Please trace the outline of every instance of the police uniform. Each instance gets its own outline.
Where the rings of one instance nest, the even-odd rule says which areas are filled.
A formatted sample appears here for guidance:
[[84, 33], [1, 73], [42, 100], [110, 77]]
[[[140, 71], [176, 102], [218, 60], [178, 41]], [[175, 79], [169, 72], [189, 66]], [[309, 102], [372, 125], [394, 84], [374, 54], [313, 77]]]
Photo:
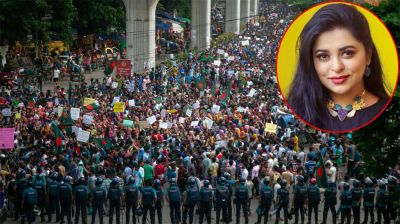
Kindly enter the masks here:
[[249, 220], [248, 219], [248, 194], [249, 194], [247, 186], [245, 185], [245, 181], [243, 182], [241, 182], [239, 186], [236, 190], [235, 192], [236, 204], [236, 223], [239, 224], [240, 222], [240, 208], [242, 207], [245, 220], [245, 224], [248, 224]]
[[72, 205], [72, 188], [70, 184], [66, 182], [65, 182], [60, 185], [60, 194], [61, 214], [61, 223], [64, 223], [64, 216], [68, 216], [67, 217], [68, 224], [70, 224], [72, 223], [71, 219]]
[[337, 202], [337, 191], [336, 184], [334, 183], [328, 183], [328, 187], [326, 189], [324, 193], [325, 200], [324, 204], [323, 217], [323, 224], [327, 224], [326, 223], [328, 212], [329, 208], [330, 209], [332, 213], [332, 217], [333, 221], [332, 223], [336, 223], [336, 210], [335, 206]]
[[49, 182], [48, 187], [48, 196], [49, 200], [48, 207], [49, 207], [48, 212], [48, 222], [51, 222], [52, 218], [52, 215], [55, 211], [56, 215], [56, 221], [58, 222], [60, 219], [60, 198], [59, 200], [60, 192], [60, 183], [56, 181], [55, 177], [54, 179]]
[[216, 223], [219, 224], [220, 220], [220, 215], [222, 209], [222, 211], [223, 220], [227, 223], [228, 217], [228, 201], [230, 201], [230, 195], [228, 187], [224, 184], [221, 184], [217, 186], [215, 194], [216, 204]]
[[264, 215], [264, 223], [266, 224], [268, 220], [269, 212], [270, 208], [272, 204], [272, 201], [274, 197], [274, 192], [272, 188], [267, 184], [264, 184], [262, 188], [261, 189], [261, 196], [259, 206], [260, 212], [258, 215], [258, 219], [257, 223], [259, 224], [261, 223], [262, 215]]
[[27, 187], [27, 181], [25, 178], [25, 173], [21, 174], [18, 175], [20, 176], [19, 179], [17, 181], [16, 185], [17, 197], [15, 212], [15, 220], [18, 220], [20, 214], [23, 214], [24, 212], [25, 211], [21, 210], [22, 206], [23, 193], [24, 191]]
[[194, 179], [193, 179], [189, 181], [192, 181], [189, 185], [185, 193], [186, 193], [185, 208], [184, 206], [183, 217], [183, 223], [186, 224], [187, 218], [188, 212], [189, 214], [189, 223], [192, 224], [194, 219], [194, 210], [197, 203], [199, 202], [200, 198], [200, 192], [198, 187]]
[[147, 213], [149, 212], [150, 214], [151, 224], [154, 224], [155, 222], [155, 203], [157, 199], [156, 191], [155, 191], [153, 187], [149, 186], [147, 186], [142, 189], [142, 195], [143, 201], [142, 199], [143, 209], [142, 224], [146, 223]]
[[305, 219], [304, 215], [305, 213], [304, 208], [305, 202], [307, 195], [307, 187], [303, 184], [305, 183], [299, 183], [294, 186], [294, 204], [295, 220], [295, 224], [299, 223], [298, 222], [298, 215], [300, 211], [301, 221], [301, 223], [304, 223], [304, 219]]
[[358, 187], [354, 187], [351, 189], [352, 199], [352, 207], [354, 219], [354, 224], [360, 224], [360, 204], [362, 195], [362, 191], [360, 187], [356, 186]]
[[309, 188], [307, 193], [308, 195], [308, 224], [312, 223], [311, 222], [312, 216], [313, 209], [314, 211], [314, 219], [316, 224], [318, 223], [318, 208], [320, 201], [320, 191], [319, 187], [315, 184], [311, 184]]
[[171, 184], [168, 190], [167, 191], [167, 197], [169, 202], [170, 208], [170, 216], [171, 222], [172, 224], [176, 224], [180, 222], [181, 214], [180, 207], [181, 197], [179, 188], [176, 185], [176, 183], [171, 183]]
[[121, 208], [120, 204], [122, 193], [121, 189], [119, 187], [118, 182], [114, 181], [113, 181], [109, 189], [108, 196], [110, 204], [109, 221], [110, 224], [112, 224], [114, 211], [115, 209], [116, 219], [116, 223], [119, 224], [120, 224], [120, 208]]
[[75, 189], [74, 193], [75, 197], [76, 212], [75, 215], [75, 223], [78, 224], [79, 222], [79, 217], [81, 213], [82, 219], [82, 223], [85, 224], [87, 223], [87, 211], [86, 207], [88, 198], [88, 187], [83, 184], [79, 184]]
[[372, 216], [371, 217], [371, 223], [374, 223], [374, 207], [375, 193], [375, 189], [372, 187], [368, 187], [364, 189], [363, 193], [364, 203], [363, 203], [365, 215], [364, 218], [364, 223], [367, 224], [368, 222], [368, 215]]
[[127, 186], [125, 188], [125, 194], [126, 214], [126, 223], [129, 224], [130, 218], [130, 214], [131, 210], [133, 214], [132, 218], [134, 224], [136, 224], [136, 213], [137, 205], [139, 197], [139, 188], [133, 184], [135, 183], [133, 182], [132, 182]]
[[45, 220], [44, 216], [45, 216], [46, 198], [45, 185], [45, 181], [44, 177], [40, 176], [38, 180], [36, 182], [34, 187], [37, 193], [37, 207], [40, 209], [41, 213], [41, 222], [44, 222]]
[[100, 186], [96, 186], [93, 191], [92, 202], [92, 209], [93, 207], [92, 216], [92, 224], [96, 223], [95, 222], [96, 213], [98, 210], [99, 216], [100, 224], [103, 224], [103, 205], [106, 198], [106, 193], [104, 189]]
[[211, 224], [211, 213], [213, 198], [213, 191], [208, 186], [203, 186], [200, 191], [200, 209], [199, 220], [199, 224], [202, 224], [204, 216], [205, 216], [208, 224]]
[[390, 200], [389, 197], [389, 192], [385, 189], [385, 185], [384, 184], [382, 188], [380, 185], [380, 188], [377, 193], [376, 203], [377, 213], [377, 223], [381, 224], [381, 217], [383, 216], [385, 224], [390, 223], [389, 218], [387, 207], [388, 201]]
[[350, 224], [351, 211], [352, 203], [352, 196], [351, 192], [347, 189], [344, 189], [340, 196], [341, 204], [340, 203], [341, 217], [341, 224], [342, 224], [345, 222], [345, 218], [347, 220], [347, 224]]
[[[35, 189], [31, 186], [29, 187], [23, 191], [22, 197], [24, 204], [23, 204], [26, 217], [28, 224], [34, 222], [34, 209], [37, 202], [37, 193]], [[24, 217], [22, 220], [22, 223], [24, 223]]]
[[278, 224], [280, 219], [280, 213], [283, 208], [284, 214], [284, 220], [285, 224], [289, 223], [288, 222], [288, 213], [289, 195], [289, 190], [282, 186], [282, 188], [278, 189], [277, 193], [278, 201], [278, 206], [276, 214], [276, 219], [275, 223]]
[[158, 222], [160, 224], [162, 223], [162, 215], [163, 199], [163, 192], [161, 186], [157, 186], [155, 189], [157, 197], [156, 204], [155, 203], [155, 208], [157, 212]]

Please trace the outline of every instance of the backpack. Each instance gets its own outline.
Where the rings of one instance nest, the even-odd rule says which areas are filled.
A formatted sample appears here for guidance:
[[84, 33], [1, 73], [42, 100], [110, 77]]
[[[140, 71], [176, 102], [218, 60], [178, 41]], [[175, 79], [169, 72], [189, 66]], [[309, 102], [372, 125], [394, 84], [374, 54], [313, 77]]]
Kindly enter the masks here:
[[27, 204], [36, 204], [37, 202], [37, 192], [35, 190], [31, 189], [27, 189], [25, 195], [25, 200]]
[[175, 186], [171, 186], [169, 190], [168, 191], [169, 200], [172, 202], [176, 202], [180, 201], [180, 193], [179, 189]]
[[205, 187], [201, 189], [200, 196], [200, 201], [203, 202], [211, 202], [212, 198], [212, 190], [208, 188]]
[[265, 202], [271, 203], [271, 202], [273, 198], [273, 191], [270, 187], [264, 186], [261, 191], [261, 193], [262, 201]]

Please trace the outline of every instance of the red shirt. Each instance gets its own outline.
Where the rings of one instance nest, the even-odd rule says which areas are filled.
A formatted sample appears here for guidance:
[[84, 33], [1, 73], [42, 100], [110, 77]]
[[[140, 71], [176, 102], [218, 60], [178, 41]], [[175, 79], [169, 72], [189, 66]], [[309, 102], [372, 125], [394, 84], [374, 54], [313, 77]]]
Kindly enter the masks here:
[[156, 177], [157, 176], [164, 174], [165, 170], [164, 165], [160, 163], [161, 164], [157, 164], [154, 169], [154, 173]]

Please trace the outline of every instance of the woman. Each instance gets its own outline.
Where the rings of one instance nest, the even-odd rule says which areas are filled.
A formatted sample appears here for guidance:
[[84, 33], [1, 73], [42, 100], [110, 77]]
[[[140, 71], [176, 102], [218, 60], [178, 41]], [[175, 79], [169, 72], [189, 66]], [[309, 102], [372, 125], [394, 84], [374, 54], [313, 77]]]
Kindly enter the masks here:
[[299, 38], [299, 61], [295, 77], [292, 83], [288, 97], [288, 102], [293, 111], [308, 123], [324, 130], [337, 131], [351, 130], [367, 123], [379, 113], [388, 101], [389, 97], [385, 89], [379, 57], [371, 36], [367, 20], [354, 6], [343, 4], [331, 4], [321, 8], [305, 26]]

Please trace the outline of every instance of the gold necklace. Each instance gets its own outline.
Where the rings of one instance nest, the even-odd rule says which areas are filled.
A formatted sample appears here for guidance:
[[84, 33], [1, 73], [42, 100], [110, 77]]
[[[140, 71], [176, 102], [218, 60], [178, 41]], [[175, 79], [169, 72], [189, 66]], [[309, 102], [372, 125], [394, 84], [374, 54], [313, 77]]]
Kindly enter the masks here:
[[340, 105], [335, 103], [332, 99], [329, 99], [327, 106], [329, 113], [334, 117], [338, 117], [340, 121], [344, 121], [346, 117], [353, 118], [356, 112], [356, 111], [360, 110], [365, 107], [365, 103], [363, 97], [365, 94], [365, 89], [360, 96], [356, 96], [354, 102], [344, 107]]

